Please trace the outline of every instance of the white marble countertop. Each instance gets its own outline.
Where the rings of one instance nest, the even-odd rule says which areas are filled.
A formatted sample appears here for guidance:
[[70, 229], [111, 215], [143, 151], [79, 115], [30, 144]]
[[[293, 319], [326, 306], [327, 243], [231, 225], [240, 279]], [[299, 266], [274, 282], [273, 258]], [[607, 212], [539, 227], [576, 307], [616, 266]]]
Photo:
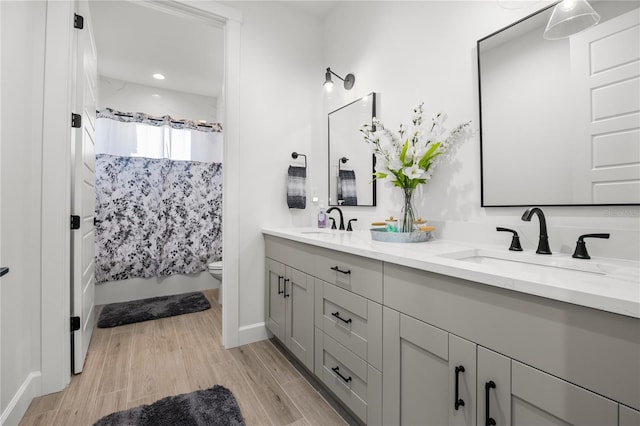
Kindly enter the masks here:
[[[572, 259], [568, 254], [538, 255], [533, 251], [511, 252], [505, 247], [481, 246], [443, 240], [433, 240], [421, 243], [390, 243], [373, 241], [369, 231], [355, 231], [351, 232], [312, 228], [264, 228], [263, 234], [366, 257], [426, 271], [442, 274], [476, 282], [632, 317], [640, 318], [640, 262], [605, 258], [594, 258], [587, 260]], [[499, 258], [497, 262], [476, 263], [468, 260], [482, 260], [478, 256]], [[539, 267], [535, 262], [544, 262], [547, 266]], [[500, 259], [508, 259], [506, 263], [500, 264]]]

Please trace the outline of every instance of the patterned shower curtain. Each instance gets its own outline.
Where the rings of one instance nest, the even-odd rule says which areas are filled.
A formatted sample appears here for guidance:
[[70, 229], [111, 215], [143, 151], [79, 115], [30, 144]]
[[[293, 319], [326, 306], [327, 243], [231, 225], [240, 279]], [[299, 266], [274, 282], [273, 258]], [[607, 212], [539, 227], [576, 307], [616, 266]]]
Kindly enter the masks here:
[[[149, 158], [141, 156], [111, 155], [100, 151], [108, 151], [108, 142], [101, 143], [100, 139], [108, 139], [114, 132], [101, 132], [98, 128], [96, 140], [97, 151], [96, 160], [96, 270], [95, 274], [97, 283], [133, 278], [144, 278], [201, 272], [207, 270], [207, 264], [222, 258], [221, 234], [222, 182], [222, 162], [185, 161], [166, 158]], [[132, 144], [139, 154], [141, 142], [133, 140]], [[184, 153], [184, 146], [172, 151]], [[113, 126], [114, 122], [108, 122], [106, 126]], [[158, 142], [166, 145], [167, 140]], [[118, 146], [122, 146], [122, 141], [118, 141]]]

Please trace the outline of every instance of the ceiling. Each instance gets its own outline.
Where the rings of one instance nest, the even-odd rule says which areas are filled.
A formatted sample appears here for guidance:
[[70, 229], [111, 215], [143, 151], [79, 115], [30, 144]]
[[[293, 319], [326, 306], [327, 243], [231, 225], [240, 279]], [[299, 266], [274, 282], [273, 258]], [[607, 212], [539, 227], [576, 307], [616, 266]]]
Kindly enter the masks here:
[[[143, 2], [100, 0], [89, 1], [98, 55], [98, 75], [149, 86], [214, 97], [219, 95], [222, 87], [224, 64], [224, 31], [218, 24], [169, 13], [145, 6]], [[151, 77], [155, 72], [165, 75], [165, 80], [157, 80]]]
[[[90, 0], [90, 8], [98, 55], [98, 75], [143, 85], [214, 97], [218, 97], [222, 88], [224, 69], [224, 31], [220, 24], [192, 18], [176, 13], [168, 13], [153, 6], [153, 2], [118, 0]], [[321, 19], [327, 16], [339, 1], [278, 1], [282, 5]], [[165, 76], [166, 80], [156, 80], [151, 76], [158, 72]]]
[[327, 0], [319, 1], [312, 1], [305, 0], [301, 1], [281, 1], [280, 3], [290, 7], [294, 9], [319, 18], [324, 18], [334, 9], [336, 5], [340, 1], [331, 1]]

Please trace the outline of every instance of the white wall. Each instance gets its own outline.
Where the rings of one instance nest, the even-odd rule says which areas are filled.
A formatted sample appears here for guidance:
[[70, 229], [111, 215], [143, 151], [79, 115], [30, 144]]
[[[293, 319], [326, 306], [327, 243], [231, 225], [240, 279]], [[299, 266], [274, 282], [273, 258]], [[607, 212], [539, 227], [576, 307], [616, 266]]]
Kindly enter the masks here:
[[98, 109], [107, 107], [124, 112], [141, 112], [155, 116], [169, 115], [177, 119], [186, 119], [195, 121], [204, 120], [211, 122], [217, 122], [217, 98], [142, 85], [110, 78], [99, 76], [98, 83]]
[[326, 168], [321, 168], [319, 163], [326, 160], [326, 149], [322, 157], [311, 155], [312, 147], [323, 143], [317, 118], [321, 116], [321, 93], [324, 71], [321, 42], [322, 38], [321, 25], [318, 19], [294, 11], [276, 2], [231, 2], [232, 6], [243, 13], [241, 42], [240, 111], [240, 156], [239, 205], [239, 309], [240, 341], [258, 337], [264, 330], [264, 245], [261, 230], [263, 226], [297, 226], [310, 225], [315, 212], [308, 197], [306, 210], [288, 210], [286, 202], [286, 174], [293, 150], [308, 155], [308, 191], [319, 184], [318, 180], [326, 181]]
[[0, 374], [1, 378], [0, 423], [16, 424], [26, 409], [33, 395], [39, 392], [40, 361], [40, 262], [41, 258], [40, 245], [42, 122], [44, 55], [44, 35], [46, 6], [44, 2], [2, 2], [1, 43], [2, 67], [1, 78], [2, 103], [0, 156], [1, 162], [1, 200], [2, 212], [1, 265], [10, 267], [10, 272], [2, 278], [0, 318], [1, 335]]
[[[496, 1], [357, 2], [340, 2], [326, 20], [324, 30], [325, 63], [339, 74], [351, 72], [356, 76], [355, 88], [349, 92], [334, 90], [333, 98], [324, 100], [324, 114], [340, 105], [373, 91], [381, 93], [380, 117], [388, 127], [396, 128], [398, 123], [409, 120], [412, 108], [421, 101], [425, 101], [425, 111], [430, 114], [440, 110], [447, 112], [449, 128], [471, 118], [473, 128], [478, 130], [478, 110], [476, 48], [477, 40], [531, 13], [548, 2], [540, 2], [532, 9], [506, 10]], [[536, 248], [538, 231], [537, 218], [530, 223], [519, 220], [525, 208], [480, 208], [480, 179], [479, 138], [477, 132], [461, 145], [451, 163], [441, 165], [430, 182], [417, 193], [416, 202], [420, 215], [438, 225], [437, 237], [477, 241], [505, 246], [509, 243], [509, 237], [495, 231], [495, 225], [517, 228], [521, 233], [524, 248], [530, 250]], [[552, 250], [572, 253], [578, 234], [589, 232], [611, 232], [611, 239], [588, 242], [591, 256], [607, 256], [636, 259], [640, 258], [640, 207], [595, 206], [591, 207], [545, 207]], [[378, 184], [378, 208], [344, 208], [347, 217], [358, 217], [358, 229], [366, 229], [369, 222], [391, 215], [398, 216], [401, 203], [400, 191]], [[314, 155], [323, 155], [319, 146]], [[326, 186], [319, 191], [326, 194]]]

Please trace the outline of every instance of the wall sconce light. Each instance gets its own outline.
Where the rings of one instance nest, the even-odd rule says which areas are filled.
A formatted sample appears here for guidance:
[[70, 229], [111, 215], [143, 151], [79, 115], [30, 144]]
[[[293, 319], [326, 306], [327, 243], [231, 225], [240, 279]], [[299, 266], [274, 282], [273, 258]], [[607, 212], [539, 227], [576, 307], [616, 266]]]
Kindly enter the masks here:
[[328, 67], [326, 70], [324, 86], [327, 91], [332, 91], [333, 87], [333, 82], [331, 76], [333, 75], [344, 82], [344, 88], [349, 91], [354, 86], [355, 80], [355, 76], [352, 74], [347, 74], [344, 79], [335, 73]]
[[600, 21], [600, 17], [586, 0], [563, 0], [554, 7], [551, 17], [543, 34], [543, 38], [550, 40], [562, 39], [595, 25]]

